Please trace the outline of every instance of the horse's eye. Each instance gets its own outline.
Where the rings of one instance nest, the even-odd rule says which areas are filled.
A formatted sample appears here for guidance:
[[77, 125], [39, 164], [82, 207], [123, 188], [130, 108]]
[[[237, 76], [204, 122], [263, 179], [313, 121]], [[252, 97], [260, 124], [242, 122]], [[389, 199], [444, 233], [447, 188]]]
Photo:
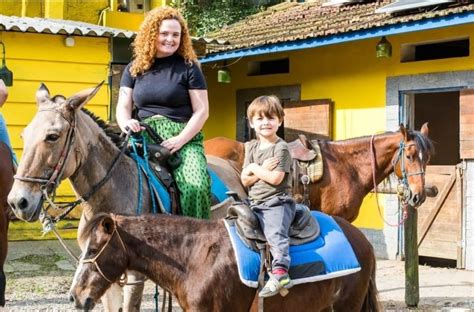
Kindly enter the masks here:
[[59, 135], [55, 134], [48, 134], [46, 137], [45, 141], [52, 142], [54, 142], [58, 140], [59, 139]]
[[90, 257], [96, 255], [98, 251], [97, 249], [93, 248], [89, 249], [86, 253], [86, 256]]

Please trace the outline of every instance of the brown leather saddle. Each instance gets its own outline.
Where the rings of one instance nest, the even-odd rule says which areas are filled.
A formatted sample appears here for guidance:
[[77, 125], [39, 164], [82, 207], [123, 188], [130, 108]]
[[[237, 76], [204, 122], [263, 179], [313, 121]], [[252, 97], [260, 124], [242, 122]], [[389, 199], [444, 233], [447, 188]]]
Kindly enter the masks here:
[[292, 158], [297, 160], [306, 162], [311, 161], [317, 157], [316, 149], [311, 141], [307, 139], [305, 135], [300, 134], [298, 139], [288, 143], [290, 154]]
[[[265, 247], [266, 239], [260, 227], [258, 219], [249, 206], [243, 203], [236, 203], [228, 208], [226, 219], [235, 222], [237, 231], [238, 234], [245, 244], [254, 250], [257, 251]], [[320, 228], [318, 223], [312, 216], [308, 207], [297, 203], [295, 217], [291, 225], [289, 234], [290, 238], [290, 245], [300, 245], [313, 240], [319, 236], [320, 232]]]

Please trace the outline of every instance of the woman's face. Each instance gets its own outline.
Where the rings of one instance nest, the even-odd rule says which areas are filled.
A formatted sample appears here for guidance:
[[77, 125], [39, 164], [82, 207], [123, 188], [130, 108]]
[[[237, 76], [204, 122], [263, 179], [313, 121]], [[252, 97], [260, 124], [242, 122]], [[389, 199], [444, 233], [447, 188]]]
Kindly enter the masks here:
[[181, 25], [177, 20], [173, 19], [166, 19], [161, 22], [158, 35], [156, 43], [157, 47], [156, 57], [166, 57], [171, 55], [175, 53], [178, 49], [180, 44], [181, 36]]

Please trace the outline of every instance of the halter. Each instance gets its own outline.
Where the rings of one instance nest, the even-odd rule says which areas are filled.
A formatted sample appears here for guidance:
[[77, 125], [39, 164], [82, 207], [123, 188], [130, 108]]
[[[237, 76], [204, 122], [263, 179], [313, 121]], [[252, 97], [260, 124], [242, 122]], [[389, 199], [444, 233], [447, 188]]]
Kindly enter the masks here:
[[387, 225], [392, 226], [398, 226], [402, 225], [405, 221], [408, 215], [407, 208], [409, 199], [411, 195], [411, 191], [409, 186], [408, 179], [409, 176], [422, 175], [426, 175], [422, 166], [421, 171], [413, 173], [407, 173], [406, 168], [405, 161], [405, 157], [406, 148], [417, 145], [414, 143], [406, 144], [403, 139], [400, 141], [398, 151], [397, 157], [392, 160], [392, 164], [395, 170], [396, 165], [400, 160], [400, 168], [402, 172], [402, 177], [397, 176], [400, 182], [401, 182], [397, 188], [397, 194], [402, 204], [403, 208], [403, 217], [401, 221], [396, 225], [391, 224], [386, 221], [381, 212], [378, 201], [377, 182], [376, 184], [375, 169], [376, 164], [375, 161], [375, 148], [374, 143], [375, 135], [372, 135], [370, 142], [370, 152], [372, 167], [372, 174], [375, 196], [376, 194], [376, 201], [379, 213], [382, 219]]
[[[116, 157], [106, 175], [87, 193], [76, 200], [63, 205], [59, 207], [54, 202], [56, 191], [62, 179], [67, 161], [71, 152], [75, 139], [76, 126], [77, 122], [74, 114], [73, 121], [69, 121], [59, 109], [39, 109], [38, 112], [51, 111], [56, 113], [60, 116], [70, 125], [64, 145], [58, 161], [50, 177], [46, 178], [14, 175], [14, 178], [20, 181], [41, 184], [40, 189], [42, 193], [42, 201], [46, 200], [49, 205], [45, 210], [45, 211], [52, 207], [56, 209], [67, 209], [48, 223], [48, 228], [46, 232], [54, 228], [54, 224], [61, 220], [79, 204], [85, 202], [97, 192], [109, 179], [118, 161], [124, 153], [127, 147], [127, 144], [123, 144], [120, 152]], [[127, 142], [130, 136], [130, 132], [128, 132], [123, 142]]]
[[[72, 122], [67, 119], [62, 113], [62, 112], [56, 109], [39, 109], [38, 112], [42, 112], [49, 111], [54, 112], [60, 115], [70, 126], [68, 130], [65, 142], [58, 161], [54, 168], [53, 172], [49, 178], [23, 176], [15, 175], [14, 178], [20, 181], [26, 182], [37, 183], [41, 184], [40, 189], [42, 193], [42, 200], [46, 199], [51, 206], [55, 207], [54, 200], [56, 190], [60, 183], [65, 169], [65, 165], [68, 159], [75, 139], [76, 119], [74, 118]], [[74, 206], [75, 206], [83, 201], [81, 197]], [[49, 188], [51, 191], [47, 192]]]
[[[116, 233], [119, 240], [123, 249], [126, 254], [127, 250], [126, 247], [117, 229], [117, 226], [115, 218], [114, 221], [114, 229], [110, 236], [95, 257], [88, 259], [82, 259], [79, 261], [81, 264], [85, 264], [90, 263], [94, 265], [102, 277], [108, 282], [112, 284], [114, 282], [108, 278], [103, 272], [100, 268], [97, 261], [100, 256], [105, 249], [109, 244], [115, 233]], [[120, 286], [124, 286], [127, 282], [127, 277], [126, 272], [125, 270], [124, 277], [120, 279], [119, 284]]]
[[406, 168], [405, 160], [405, 156], [406, 148], [417, 145], [414, 143], [406, 144], [402, 139], [399, 144], [399, 148], [397, 156], [392, 162], [395, 170], [396, 163], [400, 162], [400, 168], [402, 173], [402, 177], [398, 177], [401, 182], [402, 188], [398, 188], [398, 194], [401, 199], [402, 203], [407, 204], [409, 198], [411, 194], [408, 181], [408, 177], [413, 176], [420, 175], [424, 176], [425, 173], [422, 165], [420, 171], [413, 173], [407, 173]]

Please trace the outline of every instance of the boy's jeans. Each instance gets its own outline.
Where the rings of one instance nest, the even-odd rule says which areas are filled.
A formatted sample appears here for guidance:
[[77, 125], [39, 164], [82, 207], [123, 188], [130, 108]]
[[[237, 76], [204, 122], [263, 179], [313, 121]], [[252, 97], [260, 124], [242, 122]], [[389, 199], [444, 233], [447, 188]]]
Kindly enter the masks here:
[[260, 225], [270, 247], [270, 251], [273, 257], [272, 266], [272, 270], [279, 268], [289, 269], [290, 262], [289, 247], [289, 229], [294, 218], [296, 208], [294, 200], [290, 197], [285, 195], [286, 196], [276, 196], [262, 203], [251, 205], [251, 208], [259, 219]]

